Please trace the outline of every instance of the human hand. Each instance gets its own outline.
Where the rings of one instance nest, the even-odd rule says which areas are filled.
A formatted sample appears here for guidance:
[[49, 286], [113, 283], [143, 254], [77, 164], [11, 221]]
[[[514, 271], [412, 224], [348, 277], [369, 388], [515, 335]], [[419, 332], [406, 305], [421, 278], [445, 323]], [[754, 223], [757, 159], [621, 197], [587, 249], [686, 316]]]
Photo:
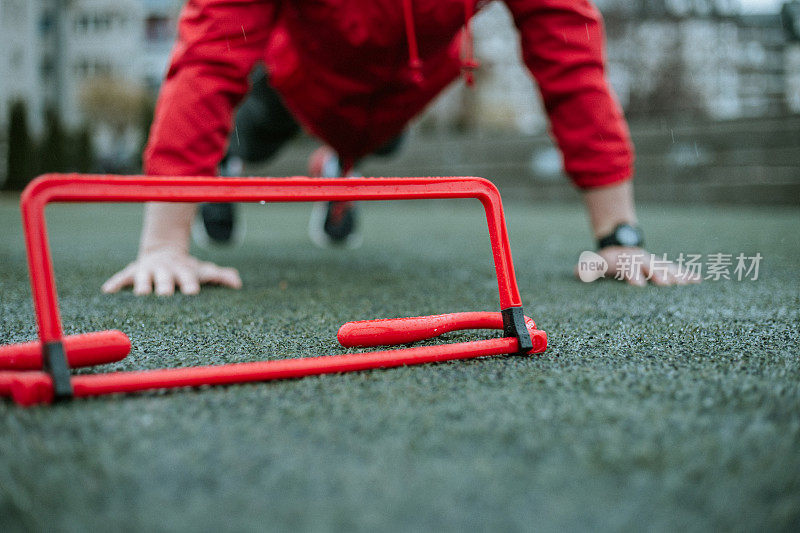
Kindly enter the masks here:
[[[644, 286], [650, 283], [661, 286], [694, 284], [700, 283], [701, 278], [699, 273], [680, 268], [678, 265], [652, 254], [641, 248], [616, 246], [609, 246], [596, 252], [605, 262], [607, 266], [603, 277], [609, 277], [636, 286]], [[579, 264], [575, 270], [577, 276], [586, 281], [592, 281], [579, 275]]]
[[168, 296], [173, 294], [177, 285], [183, 294], [190, 295], [198, 293], [202, 284], [216, 284], [236, 289], [240, 288], [242, 283], [237, 270], [229, 267], [221, 267], [213, 263], [200, 260], [183, 251], [170, 247], [164, 247], [150, 251], [141, 253], [138, 258], [106, 281], [101, 288], [104, 293], [114, 293], [128, 286], [132, 286], [135, 295], [147, 295], [153, 291], [160, 296]]

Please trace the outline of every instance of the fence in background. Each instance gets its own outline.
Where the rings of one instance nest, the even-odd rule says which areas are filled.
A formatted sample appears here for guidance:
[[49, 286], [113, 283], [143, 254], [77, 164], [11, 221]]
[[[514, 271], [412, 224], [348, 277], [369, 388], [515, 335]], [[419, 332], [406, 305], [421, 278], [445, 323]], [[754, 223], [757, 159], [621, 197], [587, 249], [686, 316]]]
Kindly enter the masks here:
[[[636, 177], [637, 199], [650, 202], [777, 205], [800, 205], [800, 115], [784, 118], [711, 122], [696, 122], [686, 119], [665, 119], [660, 121], [630, 124], [637, 150]], [[365, 175], [473, 175], [491, 178], [500, 189], [506, 201], [522, 200], [573, 200], [579, 197], [561, 171], [560, 156], [547, 135], [525, 136], [505, 134], [461, 135], [425, 134], [413, 131], [399, 155], [389, 160], [368, 159], [359, 167]], [[310, 147], [308, 141], [301, 141], [286, 149], [278, 159], [266, 165], [247, 168], [254, 174], [282, 175], [303, 174]]]

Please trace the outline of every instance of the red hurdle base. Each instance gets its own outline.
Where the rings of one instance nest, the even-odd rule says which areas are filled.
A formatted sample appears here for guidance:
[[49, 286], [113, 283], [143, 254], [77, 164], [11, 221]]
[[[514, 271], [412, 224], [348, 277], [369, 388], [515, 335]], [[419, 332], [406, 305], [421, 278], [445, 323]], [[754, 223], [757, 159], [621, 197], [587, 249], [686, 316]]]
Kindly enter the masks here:
[[[9, 396], [20, 405], [31, 405], [64, 399], [158, 389], [253, 382], [498, 355], [542, 353], [547, 347], [546, 332], [537, 329], [534, 321], [523, 314], [514, 272], [499, 192], [487, 179], [467, 177], [439, 178], [344, 178], [329, 179], [291, 178], [170, 178], [70, 175], [51, 174], [35, 179], [23, 192], [21, 203], [31, 281], [40, 339], [32, 342], [0, 346], [0, 396]], [[155, 201], [188, 202], [213, 201], [353, 201], [417, 199], [477, 198], [485, 208], [498, 283], [501, 312], [458, 313], [421, 317], [373, 320], [347, 323], [339, 330], [338, 339], [346, 348], [404, 344], [432, 338], [451, 331], [470, 329], [503, 329], [503, 338], [370, 352], [185, 368], [83, 375], [71, 375], [68, 368], [113, 362], [123, 359], [130, 350], [130, 341], [122, 331], [104, 331], [63, 337], [44, 214], [45, 205], [52, 202], [132, 202]]]

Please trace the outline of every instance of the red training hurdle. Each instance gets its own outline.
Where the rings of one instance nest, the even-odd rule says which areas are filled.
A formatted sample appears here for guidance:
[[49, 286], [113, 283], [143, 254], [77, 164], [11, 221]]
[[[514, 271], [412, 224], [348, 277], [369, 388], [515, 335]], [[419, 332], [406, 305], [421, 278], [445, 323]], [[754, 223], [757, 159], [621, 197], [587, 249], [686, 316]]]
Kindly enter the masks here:
[[[546, 351], [547, 337], [530, 318], [524, 316], [513, 267], [500, 195], [491, 182], [476, 177], [407, 178], [248, 178], [108, 176], [69, 174], [47, 174], [36, 179], [22, 192], [21, 209], [26, 241], [28, 264], [40, 341], [0, 346], [0, 394], [24, 406], [64, 399], [153, 389], [262, 381], [505, 354], [531, 354]], [[501, 311], [492, 313], [455, 313], [433, 316], [350, 322], [341, 327], [337, 338], [344, 347], [402, 344], [435, 337], [449, 331], [465, 329], [503, 329], [505, 337], [478, 341], [296, 359], [89, 375], [70, 375], [69, 367], [93, 365], [123, 359], [130, 350], [130, 342], [123, 332], [109, 331], [63, 336], [45, 217], [45, 207], [52, 202], [264, 202], [355, 201], [475, 198], [481, 202], [485, 210], [498, 284]]]

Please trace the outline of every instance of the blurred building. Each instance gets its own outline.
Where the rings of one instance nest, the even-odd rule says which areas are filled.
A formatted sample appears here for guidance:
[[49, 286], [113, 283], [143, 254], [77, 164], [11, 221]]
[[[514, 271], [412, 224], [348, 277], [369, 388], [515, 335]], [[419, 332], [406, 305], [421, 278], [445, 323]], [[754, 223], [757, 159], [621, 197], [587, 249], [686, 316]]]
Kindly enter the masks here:
[[[16, 100], [24, 100], [27, 104], [30, 115], [39, 117], [43, 116], [42, 101], [43, 86], [40, 69], [42, 60], [40, 46], [31, 46], [32, 40], [37, 41], [41, 31], [40, 9], [36, 2], [25, 0], [0, 0], [0, 32], [2, 36], [2, 45], [0, 45], [0, 124], [5, 125], [9, 112], [9, 105]], [[34, 123], [34, 129], [40, 130], [41, 123]]]
[[[136, 0], [75, 0], [52, 8], [44, 17], [54, 17], [61, 26], [61, 36], [56, 32], [49, 36], [51, 45], [45, 53], [50, 56], [45, 59], [56, 64], [56, 76], [63, 76], [57, 94], [52, 97], [59, 102], [59, 107], [63, 120], [68, 124], [77, 124], [82, 118], [82, 94], [96, 79], [108, 79], [124, 85], [136, 86], [140, 84], [137, 59], [141, 52], [143, 31], [141, 3]], [[63, 55], [63, 59], [53, 59], [59, 54]]]
[[786, 74], [785, 83], [787, 99], [787, 104], [791, 112], [796, 113], [800, 113], [800, 1], [796, 0], [783, 5], [782, 16], [784, 27], [788, 35], [788, 42], [786, 50]]
[[137, 75], [151, 93], [155, 93], [160, 85], [167, 68], [170, 53], [176, 37], [177, 23], [177, 17], [180, 9], [183, 4], [183, 0], [138, 0], [142, 5], [143, 11], [142, 15], [143, 31]]
[[175, 34], [176, 19], [183, 0], [0, 0], [0, 26], [2, 33], [0, 51], [0, 128], [5, 131], [9, 104], [16, 100], [25, 101], [34, 135], [41, 134], [46, 108], [55, 109], [68, 128], [75, 128], [86, 121], [93, 122], [96, 144], [101, 157], [110, 158], [131, 157], [141, 141], [135, 118], [143, 99], [158, 86], [165, 70]]
[[739, 94], [745, 116], [773, 116], [785, 111], [787, 104], [786, 87], [788, 39], [782, 24], [780, 13], [772, 14], [741, 16], [738, 21], [738, 28], [741, 53], [739, 57], [740, 89]]
[[[792, 59], [792, 39], [780, 13], [766, 14], [742, 14], [737, 0], [640, 0], [636, 2], [599, 1], [604, 6], [609, 32], [609, 52], [612, 76], [617, 72], [634, 73], [644, 57], [661, 64], [660, 72], [652, 74], [681, 98], [671, 103], [668, 95], [654, 87], [648, 96], [649, 88], [639, 72], [628, 85], [618, 83], [621, 94], [628, 91], [635, 98], [646, 100], [657, 109], [665, 104], [665, 111], [695, 113], [714, 119], [779, 116], [791, 110], [790, 101], [796, 97], [786, 80], [798, 75], [796, 63]], [[634, 102], [629, 102], [629, 111], [647, 115], [648, 108], [636, 108]], [[797, 5], [796, 0], [785, 5]]]
[[[609, 79], [621, 103], [630, 117], [679, 115], [715, 119], [775, 116], [800, 110], [800, 50], [794, 34], [778, 13], [767, 15], [746, 15], [741, 13], [738, 0], [595, 0], [606, 20]], [[473, 95], [461, 87], [453, 88], [433, 105], [422, 124], [438, 128], [457, 129], [465, 124], [481, 131], [504, 129], [527, 133], [542, 131], [546, 126], [536, 89], [520, 60], [519, 45], [510, 15], [501, 3], [495, 3], [480, 12], [475, 22], [476, 51], [482, 65], [477, 74], [477, 89]], [[783, 19], [794, 13], [795, 30], [798, 26], [798, 0], [786, 3]]]
[[629, 115], [634, 116], [656, 116], [670, 114], [700, 114], [719, 119], [739, 117], [743, 112], [739, 91], [740, 84], [739, 63], [740, 47], [737, 22], [738, 7], [730, 1], [651, 0], [635, 2], [609, 1], [599, 3], [605, 14], [608, 41], [609, 77]]
[[467, 129], [480, 131], [511, 130], [527, 134], [539, 133], [546, 127], [546, 120], [537, 90], [531, 77], [522, 61], [517, 34], [511, 15], [502, 3], [495, 2], [480, 11], [473, 24], [475, 54], [480, 60], [480, 67], [475, 72], [475, 85], [473, 89], [465, 87], [463, 83], [457, 83], [435, 101], [422, 121], [424, 126], [446, 131]]
[[797, 71], [791, 64], [790, 40], [778, 13], [759, 15], [742, 14], [737, 0], [597, 0], [604, 13], [608, 34], [609, 76], [630, 115], [644, 115], [677, 113], [696, 114], [714, 119], [777, 116], [786, 111], [792, 95], [785, 81]]

